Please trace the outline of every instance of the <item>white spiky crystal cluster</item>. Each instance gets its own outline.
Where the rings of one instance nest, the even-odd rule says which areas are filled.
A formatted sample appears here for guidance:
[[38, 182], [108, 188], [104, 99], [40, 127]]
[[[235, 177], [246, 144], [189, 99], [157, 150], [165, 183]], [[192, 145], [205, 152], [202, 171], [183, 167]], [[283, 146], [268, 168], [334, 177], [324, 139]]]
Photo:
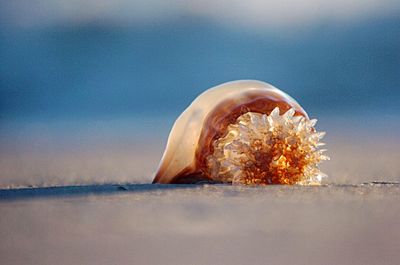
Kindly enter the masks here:
[[319, 185], [325, 175], [319, 170], [318, 165], [322, 160], [330, 160], [323, 153], [326, 149], [318, 149], [325, 144], [318, 141], [325, 135], [325, 132], [317, 132], [314, 127], [317, 121], [316, 119], [309, 120], [302, 116], [294, 116], [295, 112], [292, 108], [280, 116], [279, 108], [275, 108], [269, 115], [252, 112], [248, 112], [237, 118], [236, 123], [229, 125], [225, 134], [213, 143], [213, 153], [207, 157], [207, 163], [208, 173], [212, 179], [226, 183], [251, 185], [286, 184]]

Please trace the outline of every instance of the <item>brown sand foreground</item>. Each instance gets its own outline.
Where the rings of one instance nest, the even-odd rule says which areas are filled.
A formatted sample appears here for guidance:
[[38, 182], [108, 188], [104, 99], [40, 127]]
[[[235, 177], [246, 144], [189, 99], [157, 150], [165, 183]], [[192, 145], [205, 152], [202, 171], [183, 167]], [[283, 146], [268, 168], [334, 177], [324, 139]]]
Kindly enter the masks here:
[[221, 185], [150, 188], [146, 185], [139, 187], [132, 186], [114, 193], [95, 195], [89, 193], [79, 196], [51, 196], [47, 198], [25, 198], [0, 201], [0, 256], [3, 264], [400, 264], [400, 184], [386, 185], [331, 185], [316, 187], [288, 186], [246, 187]]

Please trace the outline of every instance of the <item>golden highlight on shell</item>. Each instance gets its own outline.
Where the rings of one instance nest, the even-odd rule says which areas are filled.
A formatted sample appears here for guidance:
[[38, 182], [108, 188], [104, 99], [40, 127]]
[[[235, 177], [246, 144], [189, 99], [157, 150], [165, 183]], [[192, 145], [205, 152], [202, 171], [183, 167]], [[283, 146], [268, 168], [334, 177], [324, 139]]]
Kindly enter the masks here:
[[325, 144], [320, 142], [325, 133], [316, 131], [315, 126], [317, 119], [310, 120], [307, 114], [295, 100], [280, 90], [264, 82], [249, 80], [229, 82], [210, 89], [198, 96], [176, 121], [171, 131], [165, 151], [154, 179], [153, 183], [199, 183], [203, 182], [228, 183], [246, 185], [293, 184], [308, 185], [319, 185], [325, 175], [319, 170], [318, 165], [321, 161], [330, 159], [324, 153], [327, 149], [318, 149]]

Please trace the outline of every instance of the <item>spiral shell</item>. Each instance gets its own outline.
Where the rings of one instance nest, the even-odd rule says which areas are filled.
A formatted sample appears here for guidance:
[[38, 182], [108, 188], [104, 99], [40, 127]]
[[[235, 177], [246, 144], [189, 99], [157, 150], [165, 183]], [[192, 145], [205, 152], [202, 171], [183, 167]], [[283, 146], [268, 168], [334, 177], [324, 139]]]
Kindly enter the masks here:
[[307, 114], [295, 100], [280, 90], [264, 82], [248, 80], [242, 80], [225, 83], [209, 89], [197, 97], [192, 103], [178, 118], [172, 128], [165, 151], [155, 176], [153, 183], [187, 183], [210, 182], [242, 184], [319, 184], [324, 175], [318, 168], [318, 163], [329, 158], [322, 154], [325, 150], [317, 149], [324, 144], [319, 142], [325, 133], [315, 131], [316, 120], [310, 120]]

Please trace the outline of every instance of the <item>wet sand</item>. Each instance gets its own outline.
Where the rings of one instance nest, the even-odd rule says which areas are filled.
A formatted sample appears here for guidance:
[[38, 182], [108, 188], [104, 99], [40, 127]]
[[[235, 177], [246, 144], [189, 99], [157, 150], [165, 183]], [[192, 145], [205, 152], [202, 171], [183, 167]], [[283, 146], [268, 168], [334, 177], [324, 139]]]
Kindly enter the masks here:
[[398, 264], [400, 257], [400, 229], [400, 184], [328, 185], [317, 187], [288, 186], [248, 187], [221, 185], [190, 186], [149, 185], [110, 185], [0, 191], [0, 234], [1, 238], [0, 255], [3, 264]]

